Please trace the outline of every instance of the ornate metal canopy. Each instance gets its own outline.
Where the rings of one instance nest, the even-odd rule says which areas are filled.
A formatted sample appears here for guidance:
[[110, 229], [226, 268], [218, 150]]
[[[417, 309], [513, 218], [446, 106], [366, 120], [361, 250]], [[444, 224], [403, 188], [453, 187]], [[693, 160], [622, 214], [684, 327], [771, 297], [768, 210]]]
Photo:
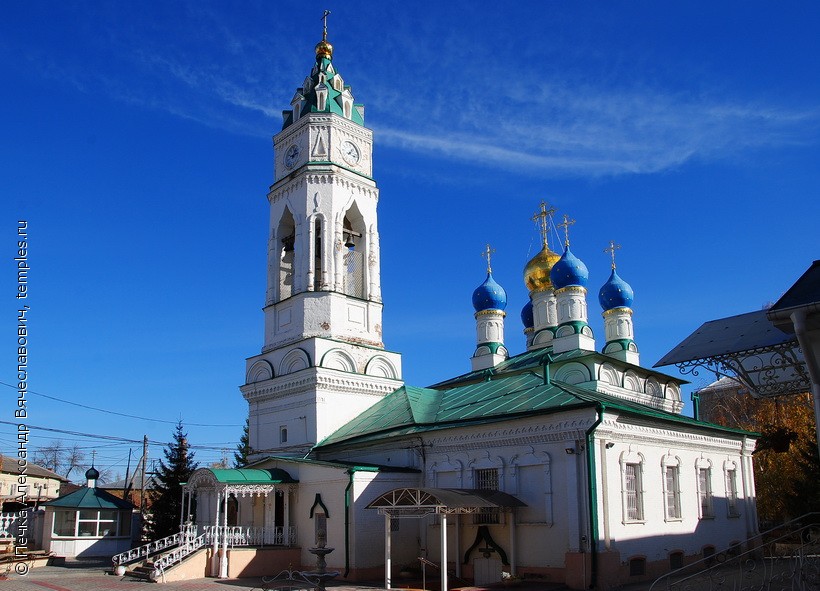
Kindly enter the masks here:
[[811, 382], [804, 357], [796, 336], [779, 329], [768, 319], [766, 309], [745, 314], [706, 322], [659, 361], [654, 367], [675, 364], [682, 374], [699, 375], [698, 369], [704, 369], [713, 373], [718, 377], [727, 377], [736, 381], [758, 398], [804, 393], [810, 390]]
[[523, 502], [511, 495], [500, 491], [473, 489], [417, 488], [400, 488], [384, 493], [369, 504], [367, 508], [377, 508], [379, 513], [393, 517], [421, 517], [428, 514], [485, 513], [508, 511], [515, 507], [527, 506]]

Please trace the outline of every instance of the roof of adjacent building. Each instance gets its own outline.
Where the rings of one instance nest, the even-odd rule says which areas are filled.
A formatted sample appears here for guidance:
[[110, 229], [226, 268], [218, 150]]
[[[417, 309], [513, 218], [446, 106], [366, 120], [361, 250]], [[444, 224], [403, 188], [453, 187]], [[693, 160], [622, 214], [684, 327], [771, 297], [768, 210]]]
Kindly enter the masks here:
[[733, 353], [738, 353], [788, 342], [795, 339], [794, 335], [788, 333], [773, 325], [767, 317], [767, 310], [756, 311], [706, 322], [657, 362], [656, 367], [697, 360]]
[[46, 506], [65, 508], [88, 509], [119, 510], [129, 510], [134, 508], [134, 504], [117, 497], [103, 489], [92, 487], [83, 487], [73, 492], [42, 504]]
[[820, 302], [820, 259], [813, 262], [809, 268], [781, 297], [769, 310], [773, 312], [807, 305]]
[[[50, 470], [36, 464], [29, 462], [26, 465], [26, 472], [28, 476], [34, 477], [55, 479], [64, 482], [68, 482], [68, 479]], [[11, 457], [0, 456], [0, 472], [5, 473], [9, 473], [17, 475], [21, 472], [16, 459]]]
[[[500, 364], [491, 370], [469, 373], [429, 388], [421, 388], [405, 385], [385, 397], [320, 442], [316, 447], [325, 452], [334, 445], [369, 442], [392, 437], [477, 424], [502, 421], [528, 416], [549, 414], [581, 408], [593, 408], [601, 406], [625, 414], [653, 419], [680, 426], [745, 435], [752, 435], [745, 431], [718, 426], [621, 398], [553, 380], [548, 380], [536, 370], [549, 358], [550, 351], [542, 349], [522, 354]], [[591, 356], [601, 357], [618, 365], [616, 360], [595, 352], [570, 351], [564, 354], [555, 355], [551, 363]], [[676, 378], [667, 377], [668, 381], [681, 382]]]

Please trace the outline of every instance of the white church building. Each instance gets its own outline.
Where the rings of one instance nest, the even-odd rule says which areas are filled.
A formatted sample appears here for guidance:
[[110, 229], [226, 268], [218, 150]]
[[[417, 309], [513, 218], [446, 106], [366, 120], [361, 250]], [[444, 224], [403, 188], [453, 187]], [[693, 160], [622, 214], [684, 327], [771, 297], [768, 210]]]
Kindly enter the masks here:
[[312, 568], [316, 561], [310, 547], [328, 545], [327, 568], [346, 580], [383, 580], [386, 586], [398, 586], [400, 573], [424, 558], [447, 567], [429, 576], [448, 578], [450, 587], [501, 581], [502, 572], [525, 579], [559, 582], [576, 589], [641, 580], [744, 541], [757, 532], [752, 457], [754, 434], [699, 422], [681, 415], [681, 380], [641, 366], [633, 329], [633, 291], [614, 269], [597, 294], [605, 322], [605, 338], [596, 340], [588, 323], [588, 270], [566, 244], [552, 251], [545, 232], [553, 212], [541, 204], [543, 247], [523, 271], [531, 297], [521, 314], [528, 350], [512, 355], [504, 345], [506, 294], [488, 269], [486, 280], [472, 293], [477, 337], [470, 372], [424, 388], [403, 383], [401, 354], [384, 349], [376, 182], [373, 176], [373, 133], [364, 125], [364, 110], [337, 69], [326, 36], [317, 46], [314, 66], [294, 95], [280, 132], [274, 136], [275, 178], [269, 192], [270, 224], [263, 346], [247, 363], [246, 382], [240, 389], [248, 404], [251, 465], [239, 470], [198, 469], [186, 486], [185, 500], [199, 528], [210, 528], [208, 570], [217, 577], [248, 575], [249, 553], [266, 551], [264, 574], [274, 574], [283, 568]]

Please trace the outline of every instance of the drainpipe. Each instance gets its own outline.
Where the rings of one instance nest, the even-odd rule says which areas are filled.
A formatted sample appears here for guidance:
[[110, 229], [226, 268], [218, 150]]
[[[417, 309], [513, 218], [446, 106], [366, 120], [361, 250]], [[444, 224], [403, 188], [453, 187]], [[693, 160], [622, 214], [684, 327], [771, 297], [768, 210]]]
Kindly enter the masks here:
[[605, 405], [600, 402], [596, 404], [597, 419], [585, 433], [587, 458], [588, 478], [588, 489], [589, 511], [591, 570], [590, 588], [595, 588], [597, 581], [597, 554], [598, 532], [597, 505], [597, 496], [595, 472], [595, 456], [593, 444], [593, 433], [603, 420]]
[[548, 353], [544, 358], [544, 385], [551, 385], [550, 365], [553, 361], [552, 355]]
[[700, 400], [699, 393], [696, 391], [691, 394], [691, 400], [693, 404], [693, 417], [696, 421], [700, 421], [700, 412], [699, 408]]
[[350, 494], [354, 481], [355, 469], [352, 468], [347, 470], [349, 477], [349, 482], [346, 487], [344, 493], [344, 541], [345, 563], [345, 570], [342, 578], [347, 578], [349, 574], [350, 568], [349, 538], [350, 516]]

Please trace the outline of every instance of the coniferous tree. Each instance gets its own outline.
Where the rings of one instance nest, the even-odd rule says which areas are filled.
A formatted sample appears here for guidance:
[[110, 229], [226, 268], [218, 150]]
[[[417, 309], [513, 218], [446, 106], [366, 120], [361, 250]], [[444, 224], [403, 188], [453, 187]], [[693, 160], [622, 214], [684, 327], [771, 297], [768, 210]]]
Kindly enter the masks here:
[[234, 454], [234, 468], [242, 468], [248, 464], [248, 456], [250, 452], [249, 439], [249, 419], [246, 420], [241, 438]]
[[149, 527], [149, 537], [154, 540], [163, 538], [179, 532], [179, 524], [182, 505], [182, 483], [187, 482], [192, 472], [199, 466], [194, 460], [194, 453], [190, 451], [190, 446], [181, 421], [177, 425], [173, 434], [173, 441], [169, 442], [163, 450], [164, 458], [159, 460], [159, 468], [155, 475], [155, 488], [152, 495], [151, 514], [151, 521]]

